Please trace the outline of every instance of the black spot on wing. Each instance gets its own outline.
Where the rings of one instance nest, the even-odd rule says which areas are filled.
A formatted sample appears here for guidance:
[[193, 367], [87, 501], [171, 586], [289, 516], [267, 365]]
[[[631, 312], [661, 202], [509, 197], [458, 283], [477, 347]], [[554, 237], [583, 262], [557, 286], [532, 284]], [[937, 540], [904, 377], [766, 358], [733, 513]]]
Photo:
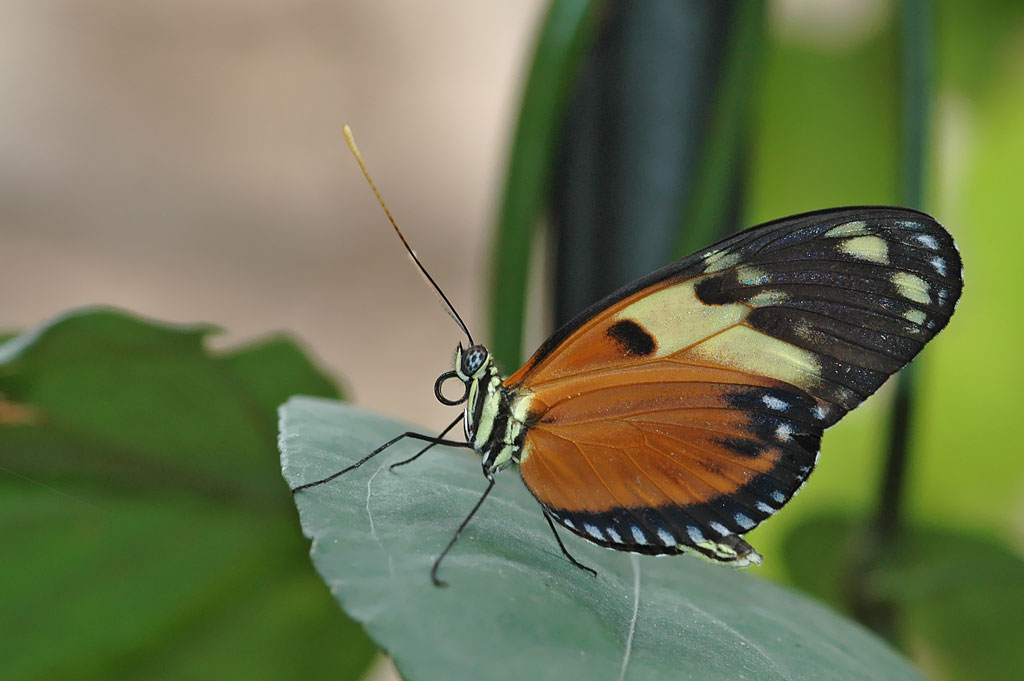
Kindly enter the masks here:
[[652, 354], [656, 347], [655, 339], [642, 327], [637, 323], [631, 320], [621, 320], [610, 326], [606, 332], [608, 336], [616, 342], [624, 354], [634, 356], [646, 356]]
[[717, 443], [731, 452], [749, 458], [756, 458], [761, 456], [765, 453], [767, 446], [765, 441], [754, 438], [743, 438], [731, 436], [717, 439]]
[[739, 288], [734, 271], [728, 271], [722, 274], [708, 277], [697, 283], [694, 290], [698, 301], [708, 305], [720, 305], [734, 303], [748, 297], [754, 293]]

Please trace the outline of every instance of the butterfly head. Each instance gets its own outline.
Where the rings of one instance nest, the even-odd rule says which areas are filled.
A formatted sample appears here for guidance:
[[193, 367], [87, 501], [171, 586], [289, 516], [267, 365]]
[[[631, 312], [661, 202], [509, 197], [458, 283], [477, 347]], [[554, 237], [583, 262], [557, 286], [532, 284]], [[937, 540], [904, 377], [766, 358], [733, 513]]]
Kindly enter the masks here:
[[483, 345], [472, 345], [465, 350], [460, 342], [456, 352], [456, 375], [466, 384], [483, 376], [487, 368], [492, 363], [491, 354]]
[[[435, 384], [435, 396], [443, 404], [451, 407], [465, 403], [478, 391], [480, 383], [486, 381], [488, 374], [495, 371], [492, 356], [484, 346], [474, 344], [465, 349], [460, 342], [456, 350], [455, 363], [455, 369], [444, 373], [439, 376]], [[457, 379], [464, 385], [464, 391], [458, 399], [450, 399], [443, 394], [443, 384], [450, 379]]]

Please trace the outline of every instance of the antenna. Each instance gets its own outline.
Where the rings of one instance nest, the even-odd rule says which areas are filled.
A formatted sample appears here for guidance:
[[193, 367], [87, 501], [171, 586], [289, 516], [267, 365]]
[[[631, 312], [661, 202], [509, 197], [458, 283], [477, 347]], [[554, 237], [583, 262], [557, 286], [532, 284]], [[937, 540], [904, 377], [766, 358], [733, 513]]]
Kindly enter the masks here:
[[356, 144], [350, 126], [344, 125], [343, 131], [347, 143], [377, 199], [415, 266], [438, 297], [442, 306], [447, 313], [466, 335], [470, 346], [474, 345], [472, 337], [467, 327], [451, 302], [420, 261], [402, 233], [368, 171]]

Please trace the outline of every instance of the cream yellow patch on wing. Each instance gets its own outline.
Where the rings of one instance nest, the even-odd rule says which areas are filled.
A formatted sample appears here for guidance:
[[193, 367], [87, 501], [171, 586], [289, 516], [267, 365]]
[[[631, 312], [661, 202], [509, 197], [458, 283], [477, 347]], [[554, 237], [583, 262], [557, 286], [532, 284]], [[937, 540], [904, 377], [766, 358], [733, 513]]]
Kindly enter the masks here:
[[910, 300], [921, 303], [927, 304], [931, 302], [930, 291], [928, 283], [924, 280], [912, 274], [905, 272], [897, 272], [892, 276], [891, 280], [898, 290], [899, 294]]
[[788, 297], [787, 292], [779, 291], [767, 290], [758, 293], [748, 299], [748, 304], [754, 307], [764, 307], [774, 305], [778, 305], [784, 302]]
[[883, 239], [877, 236], [860, 236], [847, 239], [840, 243], [838, 250], [859, 259], [888, 265], [888, 245]]
[[837, 238], [843, 237], [860, 236], [868, 234], [869, 232], [864, 221], [854, 221], [834, 227], [826, 232], [823, 236]]
[[710, 541], [703, 541], [696, 544], [699, 547], [713, 553], [721, 559], [726, 560], [736, 558], [738, 554], [734, 549], [726, 545]]
[[806, 390], [813, 388], [820, 375], [820, 363], [814, 353], [746, 326], [735, 326], [691, 348], [685, 355], [752, 374], [766, 376], [795, 385]]
[[913, 323], [919, 325], [923, 325], [927, 318], [927, 314], [923, 311], [916, 308], [912, 308], [903, 314], [904, 318]]
[[653, 356], [658, 358], [671, 355], [731, 326], [741, 323], [751, 308], [739, 303], [716, 305], [709, 305], [700, 301], [695, 294], [695, 280], [671, 286], [643, 297], [619, 311], [615, 317], [615, 321], [627, 319], [636, 322], [652, 335], [656, 343], [656, 350]]
[[741, 258], [739, 254], [720, 251], [713, 251], [704, 257], [705, 265], [704, 273], [712, 273], [721, 271], [734, 266], [740, 262]]
[[741, 267], [736, 273], [737, 281], [743, 285], [748, 286], [756, 286], [765, 284], [769, 279], [769, 275], [762, 271], [752, 267]]

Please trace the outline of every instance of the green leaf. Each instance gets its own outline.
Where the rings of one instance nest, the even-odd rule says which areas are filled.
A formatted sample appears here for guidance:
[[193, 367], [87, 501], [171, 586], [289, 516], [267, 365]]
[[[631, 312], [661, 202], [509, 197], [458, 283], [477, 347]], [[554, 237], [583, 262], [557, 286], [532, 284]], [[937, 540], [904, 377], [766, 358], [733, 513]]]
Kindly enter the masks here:
[[862, 584], [857, 595], [871, 599], [867, 607], [888, 609], [895, 614], [898, 635], [909, 651], [933, 677], [949, 681], [1015, 678], [1024, 666], [1024, 649], [1020, 645], [1020, 632], [1024, 630], [1024, 561], [1017, 553], [993, 539], [971, 530], [906, 526], [895, 551], [878, 556], [868, 564], [875, 566], [864, 575], [852, 575], [851, 559], [864, 554], [867, 544], [862, 530], [849, 515], [826, 513], [796, 526], [786, 540], [784, 557], [794, 581], [840, 607], [848, 607], [849, 584], [856, 578]]
[[[387, 465], [416, 452], [421, 443], [406, 441], [336, 481], [296, 494], [303, 530], [313, 541], [313, 562], [346, 612], [389, 652], [406, 680], [622, 678], [633, 679], [922, 679], [912, 667], [872, 634], [821, 606], [782, 587], [689, 557], [647, 558], [605, 550], [567, 535], [565, 539], [574, 556], [599, 570], [596, 579], [572, 566], [560, 553], [532, 497], [512, 472], [500, 475], [494, 491], [442, 565], [440, 574], [451, 586], [443, 589], [432, 586], [429, 575], [432, 562], [485, 488], [477, 457], [464, 450], [434, 448], [413, 465], [390, 471]], [[390, 419], [327, 400], [292, 398], [282, 407], [280, 441], [283, 472], [291, 487], [314, 480], [345, 467], [406, 428]]]
[[221, 354], [203, 348], [210, 327], [162, 325], [103, 308], [71, 312], [0, 346], [0, 529], [6, 558], [0, 564], [0, 678], [152, 679], [205, 678], [289, 679], [299, 677], [357, 679], [364, 673], [375, 652], [371, 643], [335, 609], [305, 556], [291, 503], [276, 462], [274, 406], [298, 391], [330, 397], [338, 393], [289, 340], [273, 339]]

